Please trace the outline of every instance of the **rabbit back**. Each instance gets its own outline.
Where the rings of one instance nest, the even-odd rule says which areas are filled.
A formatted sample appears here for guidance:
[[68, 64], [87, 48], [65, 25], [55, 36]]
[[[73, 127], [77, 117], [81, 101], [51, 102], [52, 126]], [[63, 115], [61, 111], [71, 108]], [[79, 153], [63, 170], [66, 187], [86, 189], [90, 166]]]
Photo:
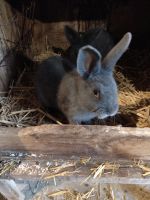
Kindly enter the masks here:
[[72, 69], [73, 68], [69, 65], [65, 64], [65, 67], [64, 68], [63, 60], [65, 60], [58, 56], [54, 56], [54, 57], [49, 58], [41, 63], [40, 65], [39, 63], [38, 69], [36, 75], [36, 90], [37, 96], [41, 104], [46, 108], [56, 108], [58, 107], [56, 99], [57, 99], [57, 95], [59, 88], [60, 83], [67, 71], [71, 71]]

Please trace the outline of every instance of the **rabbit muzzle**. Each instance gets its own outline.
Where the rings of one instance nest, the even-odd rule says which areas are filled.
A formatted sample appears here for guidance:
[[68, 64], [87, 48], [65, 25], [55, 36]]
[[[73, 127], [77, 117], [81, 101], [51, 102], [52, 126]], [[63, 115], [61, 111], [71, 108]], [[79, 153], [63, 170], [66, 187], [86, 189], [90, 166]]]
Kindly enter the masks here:
[[97, 112], [96, 110], [97, 114], [98, 119], [104, 119], [111, 116], [115, 116], [117, 113], [119, 108], [118, 104], [114, 104], [116, 105], [113, 105], [113, 107], [108, 107], [104, 109], [99, 108], [98, 110], [97, 108]]

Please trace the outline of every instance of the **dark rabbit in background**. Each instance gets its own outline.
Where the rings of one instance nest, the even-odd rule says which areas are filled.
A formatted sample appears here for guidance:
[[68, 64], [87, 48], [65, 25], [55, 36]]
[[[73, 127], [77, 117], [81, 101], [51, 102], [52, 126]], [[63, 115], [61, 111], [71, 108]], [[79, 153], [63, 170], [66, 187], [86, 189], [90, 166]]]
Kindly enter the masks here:
[[89, 121], [96, 117], [103, 119], [109, 116], [113, 116], [117, 113], [118, 109], [118, 97], [117, 86], [113, 76], [113, 70], [116, 63], [126, 50], [127, 50], [131, 40], [131, 33], [126, 33], [122, 39], [109, 51], [103, 59], [100, 51], [93, 47], [89, 45], [84, 46], [80, 48], [77, 57], [77, 66], [75, 67], [66, 59], [59, 56], [55, 56], [51, 57], [40, 64], [38, 68], [36, 80], [36, 88], [38, 97], [40, 102], [43, 107], [49, 111], [52, 109], [57, 109], [61, 111], [68, 119], [69, 123], [79, 123]]
[[97, 28], [91, 29], [81, 34], [76, 31], [70, 27], [66, 25], [64, 29], [65, 35], [70, 44], [70, 47], [65, 51], [64, 56], [66, 57], [74, 63], [76, 63], [76, 60], [78, 52], [80, 48], [86, 45], [90, 45], [94, 47], [101, 53], [102, 57], [102, 58], [112, 49], [114, 45], [114, 41], [112, 35], [108, 32], [102, 28]]

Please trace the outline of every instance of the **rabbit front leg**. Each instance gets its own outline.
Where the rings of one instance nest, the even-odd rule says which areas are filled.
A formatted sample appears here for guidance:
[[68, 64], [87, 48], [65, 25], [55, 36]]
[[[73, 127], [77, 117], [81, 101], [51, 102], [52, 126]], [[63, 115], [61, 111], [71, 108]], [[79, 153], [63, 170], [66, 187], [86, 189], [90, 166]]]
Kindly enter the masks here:
[[93, 116], [91, 117], [89, 117], [87, 113], [86, 113], [85, 117], [83, 114], [83, 116], [79, 114], [75, 116], [71, 117], [69, 117], [68, 122], [69, 120], [69, 124], [80, 125], [83, 121], [85, 125], [86, 124], [88, 124], [86, 125], [91, 124]]
[[69, 124], [76, 125], [80, 125], [82, 121], [81, 119], [80, 119], [75, 115], [70, 114], [68, 117], [68, 120]]

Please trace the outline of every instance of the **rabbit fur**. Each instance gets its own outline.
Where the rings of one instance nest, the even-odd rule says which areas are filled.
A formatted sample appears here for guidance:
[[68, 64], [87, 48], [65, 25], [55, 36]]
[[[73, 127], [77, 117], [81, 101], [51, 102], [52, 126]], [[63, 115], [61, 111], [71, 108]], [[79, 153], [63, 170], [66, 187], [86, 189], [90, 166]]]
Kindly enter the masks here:
[[114, 45], [114, 41], [112, 35], [107, 31], [102, 28], [97, 28], [91, 29], [81, 34], [76, 31], [70, 27], [66, 25], [64, 29], [65, 35], [70, 44], [69, 48], [65, 51], [64, 56], [74, 63], [76, 63], [76, 60], [78, 52], [80, 48], [86, 45], [90, 45], [94, 47], [101, 53], [102, 57], [102, 58], [111, 50]]
[[90, 45], [86, 45], [80, 48], [78, 53], [75, 67], [69, 60], [60, 56], [54, 56], [49, 58], [41, 63], [38, 68], [36, 79], [36, 85], [37, 95], [39, 100], [43, 107], [49, 111], [52, 108], [60, 110], [67, 118], [69, 122], [74, 124], [83, 122], [87, 122], [96, 117], [103, 119], [109, 116], [113, 116], [117, 113], [118, 109], [118, 95], [117, 86], [115, 80], [113, 76], [113, 71], [116, 63], [123, 54], [128, 48], [132, 37], [131, 33], [126, 33], [122, 39], [109, 51], [103, 59], [100, 51]]

